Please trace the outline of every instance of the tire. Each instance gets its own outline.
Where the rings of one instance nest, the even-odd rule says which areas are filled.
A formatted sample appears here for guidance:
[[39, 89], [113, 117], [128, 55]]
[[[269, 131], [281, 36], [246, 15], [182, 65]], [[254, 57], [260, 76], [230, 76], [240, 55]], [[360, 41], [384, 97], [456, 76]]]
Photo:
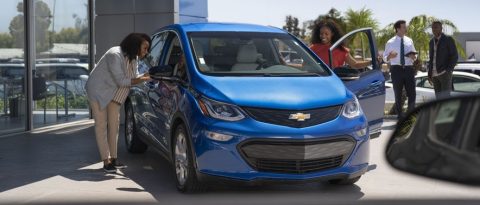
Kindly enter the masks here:
[[173, 143], [173, 155], [174, 167], [176, 182], [176, 186], [179, 191], [185, 193], [189, 193], [198, 192], [206, 190], [206, 188], [203, 184], [198, 181], [196, 174], [196, 169], [193, 162], [193, 156], [190, 146], [189, 136], [185, 129], [185, 125], [181, 124], [176, 127]]
[[125, 105], [125, 142], [128, 152], [133, 153], [143, 153], [146, 151], [148, 147], [140, 138], [139, 140], [136, 124], [133, 113], [133, 108], [131, 104], [127, 101]]
[[360, 176], [357, 177], [349, 179], [336, 179], [327, 181], [331, 184], [336, 185], [352, 185], [359, 181], [359, 179], [362, 177]]

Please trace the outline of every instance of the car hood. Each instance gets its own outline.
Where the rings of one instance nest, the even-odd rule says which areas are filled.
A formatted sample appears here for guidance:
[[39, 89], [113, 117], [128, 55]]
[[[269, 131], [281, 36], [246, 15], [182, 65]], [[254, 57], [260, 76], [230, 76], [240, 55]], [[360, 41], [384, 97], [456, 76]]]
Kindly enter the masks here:
[[239, 106], [268, 108], [277, 109], [290, 109], [299, 110], [316, 108], [342, 104], [352, 98], [352, 94], [348, 91], [340, 79], [335, 76], [309, 77], [226, 77], [204, 76], [202, 85], [198, 89], [200, 93], [209, 98], [219, 101], [234, 104]]

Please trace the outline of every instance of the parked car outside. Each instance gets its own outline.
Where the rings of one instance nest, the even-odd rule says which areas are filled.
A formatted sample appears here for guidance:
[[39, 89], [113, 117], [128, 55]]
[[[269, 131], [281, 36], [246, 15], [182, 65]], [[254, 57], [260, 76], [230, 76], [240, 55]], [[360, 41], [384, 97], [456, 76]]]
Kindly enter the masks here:
[[[79, 63], [78, 59], [48, 58], [50, 59], [37, 59], [33, 72], [33, 100], [45, 103], [49, 97], [56, 97], [61, 99], [71, 108], [88, 108], [88, 103], [86, 99], [86, 92], [84, 87], [89, 73], [88, 68], [88, 64], [83, 63]], [[1, 103], [4, 105], [11, 104], [6, 102], [8, 102], [14, 99], [25, 95], [24, 83], [24, 79], [26, 75], [23, 59], [13, 59], [7, 63], [0, 63], [0, 91]], [[58, 103], [46, 107], [56, 106], [58, 109]], [[6, 106], [3, 106], [4, 112], [6, 113]]]
[[466, 61], [464, 62], [458, 62], [454, 69], [456, 71], [460, 71], [472, 73], [477, 75], [480, 76], [480, 61]]
[[[283, 182], [326, 181], [336, 184], [353, 184], [367, 171], [370, 134], [378, 134], [382, 124], [385, 93], [383, 74], [376, 63], [370, 72], [364, 73], [355, 80], [344, 82], [307, 47], [300, 40], [278, 28], [244, 24], [197, 23], [170, 25], [159, 30], [153, 35], [150, 53], [143, 64], [153, 66], [149, 71], [154, 80], [133, 87], [125, 104], [125, 138], [128, 151], [134, 153], [143, 153], [149, 146], [159, 150], [162, 155], [174, 165], [177, 190], [184, 192], [202, 190], [207, 182], [225, 180], [253, 184], [269, 181]], [[283, 60], [279, 48], [286, 48], [296, 53], [302, 59], [302, 64], [290, 65]], [[370, 51], [376, 53], [372, 29], [359, 30], [371, 38]]]
[[[452, 75], [452, 79], [453, 89], [451, 93], [452, 96], [456, 96], [474, 93], [480, 93], [480, 76], [470, 73], [465, 72], [453, 71]], [[430, 101], [435, 100], [435, 94], [433, 86], [428, 80], [428, 73], [424, 72], [420, 72], [415, 76], [416, 92], [416, 103], [418, 104]], [[393, 86], [391, 80], [387, 80], [385, 84], [386, 88], [386, 99], [387, 103], [393, 103], [394, 99]]]

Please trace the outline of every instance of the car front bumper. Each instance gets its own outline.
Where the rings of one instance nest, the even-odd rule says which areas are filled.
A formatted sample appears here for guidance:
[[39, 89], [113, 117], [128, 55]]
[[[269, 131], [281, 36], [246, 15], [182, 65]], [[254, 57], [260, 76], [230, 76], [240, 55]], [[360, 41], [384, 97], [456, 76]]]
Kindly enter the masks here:
[[[195, 121], [191, 130], [194, 152], [196, 157], [195, 161], [199, 178], [216, 178], [253, 183], [269, 181], [286, 181], [297, 182], [348, 178], [353, 178], [364, 173], [368, 167], [369, 147], [367, 119], [363, 116], [352, 119], [347, 119], [341, 116], [331, 121], [306, 128], [294, 128], [259, 122], [249, 118], [236, 122], [213, 121], [205, 118]], [[242, 148], [245, 143], [252, 141], [262, 143], [266, 142], [268, 147], [273, 145], [268, 142], [275, 142], [274, 145], [283, 144], [289, 147], [290, 143], [301, 146], [301, 144], [309, 145], [335, 141], [351, 141], [351, 149], [342, 159], [340, 164], [323, 169], [318, 167], [313, 171], [304, 170], [296, 171], [275, 171], [276, 167], [265, 171], [255, 165], [256, 160], [252, 161]], [[210, 132], [234, 136], [231, 140], [225, 142], [213, 140], [206, 136]], [[316, 160], [322, 156], [309, 156], [309, 153], [315, 153], [315, 148], [305, 146], [305, 153], [292, 153], [292, 155], [305, 156], [303, 160]], [[264, 150], [263, 154], [269, 151], [277, 152], [277, 146], [270, 150]], [[283, 157], [289, 157], [289, 153], [283, 153]], [[275, 163], [282, 158], [278, 156]], [[254, 158], [261, 158], [261, 154]], [[297, 146], [294, 150], [300, 150]], [[274, 152], [270, 157], [275, 156]]]

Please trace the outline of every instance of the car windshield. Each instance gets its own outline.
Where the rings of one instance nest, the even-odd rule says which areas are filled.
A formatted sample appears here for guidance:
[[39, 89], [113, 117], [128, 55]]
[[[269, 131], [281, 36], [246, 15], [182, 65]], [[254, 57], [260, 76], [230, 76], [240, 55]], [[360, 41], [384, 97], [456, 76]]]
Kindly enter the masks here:
[[237, 76], [241, 75], [250, 76], [324, 76], [331, 75], [330, 71], [317, 62], [299, 43], [297, 40], [286, 34], [265, 33], [251, 32], [190, 32], [189, 37], [198, 69], [203, 73], [208, 75], [231, 76]]

